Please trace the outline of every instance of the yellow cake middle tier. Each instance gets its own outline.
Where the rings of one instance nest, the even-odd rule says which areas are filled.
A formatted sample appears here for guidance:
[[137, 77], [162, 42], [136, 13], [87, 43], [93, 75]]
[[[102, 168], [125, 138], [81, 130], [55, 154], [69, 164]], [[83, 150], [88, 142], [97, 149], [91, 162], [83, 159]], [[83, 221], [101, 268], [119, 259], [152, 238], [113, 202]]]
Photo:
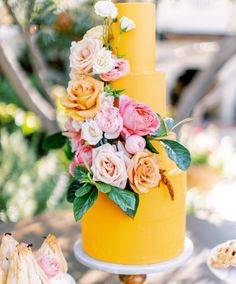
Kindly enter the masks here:
[[166, 92], [165, 75], [163, 72], [153, 71], [155, 72], [141, 73], [131, 73], [120, 79], [114, 82], [112, 82], [112, 86], [119, 90], [124, 89], [126, 90], [123, 93], [127, 95], [134, 100], [142, 102], [147, 104], [156, 112], [163, 116], [167, 115], [166, 114]]

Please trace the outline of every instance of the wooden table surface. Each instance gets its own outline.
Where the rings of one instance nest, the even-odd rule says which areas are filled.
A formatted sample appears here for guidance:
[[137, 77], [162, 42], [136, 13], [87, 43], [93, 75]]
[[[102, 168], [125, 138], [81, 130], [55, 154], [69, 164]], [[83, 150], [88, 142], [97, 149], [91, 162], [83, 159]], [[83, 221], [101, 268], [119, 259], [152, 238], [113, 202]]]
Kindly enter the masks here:
[[[73, 244], [80, 236], [80, 225], [75, 223], [71, 212], [67, 211], [62, 211], [47, 214], [19, 222], [16, 224], [0, 224], [0, 234], [7, 232], [12, 232], [15, 238], [19, 241], [33, 243], [35, 249], [39, 248], [44, 236], [51, 232], [57, 235], [69, 265], [69, 271], [76, 280], [78, 284], [119, 284], [117, 276], [102, 272], [88, 269], [76, 261], [73, 254]], [[222, 222], [218, 219], [214, 219], [208, 220], [199, 218], [192, 216], [188, 216], [188, 236], [194, 241], [195, 247], [195, 252], [193, 257], [185, 266], [170, 272], [150, 275], [145, 283], [150, 284], [224, 284], [215, 278], [208, 269], [206, 265], [206, 260], [210, 249], [217, 244], [226, 240], [236, 238], [236, 224], [232, 222]]]

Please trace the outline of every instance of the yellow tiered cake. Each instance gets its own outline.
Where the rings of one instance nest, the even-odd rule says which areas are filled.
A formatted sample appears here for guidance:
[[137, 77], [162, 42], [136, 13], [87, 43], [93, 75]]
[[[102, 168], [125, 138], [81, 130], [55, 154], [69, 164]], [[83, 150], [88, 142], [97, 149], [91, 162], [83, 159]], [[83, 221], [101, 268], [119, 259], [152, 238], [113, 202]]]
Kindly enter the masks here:
[[[158, 157], [159, 161], [160, 167], [166, 170], [166, 173], [175, 190], [175, 200], [171, 201], [167, 188], [162, 182], [160, 186], [151, 190], [146, 194], [140, 195], [140, 201], [138, 210], [134, 220], [125, 215], [105, 194], [100, 193], [95, 204], [84, 216], [82, 220], [82, 230], [83, 248], [86, 253], [92, 257], [99, 260], [120, 264], [150, 264], [162, 262], [173, 258], [181, 254], [184, 246], [185, 228], [185, 204], [186, 182], [186, 174], [177, 168], [176, 164], [169, 159], [162, 146], [159, 142], [155, 142], [155, 146], [159, 153]], [[166, 106], [165, 77], [163, 73], [155, 71], [155, 48], [156, 44], [155, 29], [155, 5], [148, 3], [123, 3], [117, 5], [120, 17], [126, 16], [135, 22], [137, 28], [129, 32], [123, 34], [120, 43], [118, 53], [125, 54], [125, 58], [130, 61], [131, 69], [131, 73], [113, 83], [113, 86], [117, 89], [125, 89], [125, 93], [130, 97], [138, 101], [147, 103], [151, 106], [153, 110], [164, 116], [166, 115]], [[114, 40], [113, 45], [115, 46], [118, 39], [119, 27], [118, 29], [118, 22], [114, 28]]]

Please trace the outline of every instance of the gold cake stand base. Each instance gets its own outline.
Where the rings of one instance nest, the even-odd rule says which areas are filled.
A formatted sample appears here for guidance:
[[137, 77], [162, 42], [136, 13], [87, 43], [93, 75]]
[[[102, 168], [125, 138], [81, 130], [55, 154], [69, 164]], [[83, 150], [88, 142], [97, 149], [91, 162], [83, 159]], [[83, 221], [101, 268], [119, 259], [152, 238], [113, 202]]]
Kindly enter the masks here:
[[149, 274], [168, 271], [177, 268], [181, 266], [189, 260], [192, 255], [193, 251], [193, 244], [191, 240], [186, 237], [185, 240], [185, 245], [184, 250], [181, 255], [175, 258], [165, 262], [153, 264], [145, 265], [125, 265], [106, 262], [95, 259], [86, 254], [83, 250], [82, 245], [82, 241], [80, 240], [77, 241], [74, 246], [74, 253], [77, 260], [84, 265], [90, 268], [102, 271], [119, 275], [119, 280], [120, 278], [121, 283], [128, 284], [143, 284], [146, 280], [147, 276], [145, 275]]
[[143, 274], [144, 275], [119, 275], [119, 280], [120, 278], [121, 283], [128, 284], [143, 284], [146, 280], [147, 276]]

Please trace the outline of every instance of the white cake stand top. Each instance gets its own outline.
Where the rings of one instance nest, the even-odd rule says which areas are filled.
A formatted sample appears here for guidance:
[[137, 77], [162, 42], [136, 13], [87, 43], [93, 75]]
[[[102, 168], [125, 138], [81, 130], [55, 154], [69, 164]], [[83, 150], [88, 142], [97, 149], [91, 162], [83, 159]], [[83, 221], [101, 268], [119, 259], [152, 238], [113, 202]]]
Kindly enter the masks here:
[[100, 270], [105, 272], [117, 274], [128, 275], [149, 274], [154, 273], [163, 272], [174, 269], [184, 264], [191, 256], [193, 252], [193, 244], [190, 239], [186, 237], [185, 240], [185, 247], [183, 253], [179, 256], [171, 260], [164, 262], [155, 264], [145, 265], [129, 265], [115, 264], [107, 262], [97, 260], [89, 256], [83, 251], [82, 246], [82, 241], [80, 240], [77, 241], [74, 246], [74, 253], [77, 260], [84, 265], [92, 269]]

